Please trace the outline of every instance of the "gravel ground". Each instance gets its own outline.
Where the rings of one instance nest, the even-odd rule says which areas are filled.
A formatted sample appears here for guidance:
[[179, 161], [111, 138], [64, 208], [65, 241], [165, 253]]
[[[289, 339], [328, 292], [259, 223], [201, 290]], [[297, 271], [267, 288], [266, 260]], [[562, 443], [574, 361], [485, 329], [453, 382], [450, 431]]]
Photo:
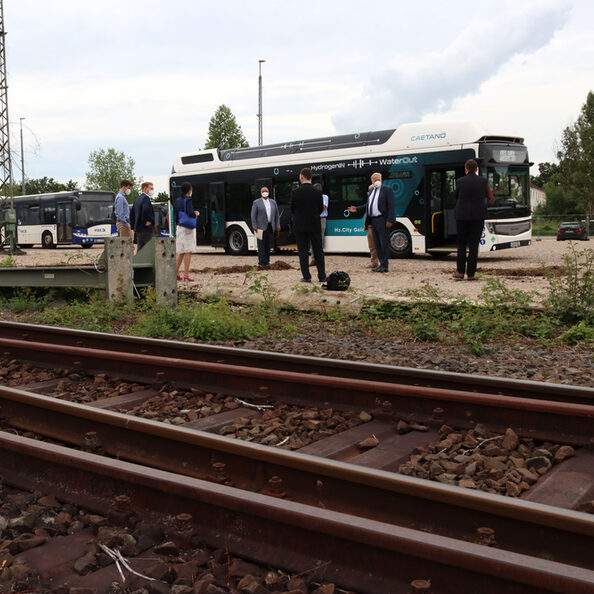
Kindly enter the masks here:
[[[455, 267], [455, 254], [439, 259], [426, 255], [419, 255], [409, 259], [391, 260], [389, 274], [374, 273], [368, 268], [369, 258], [365, 255], [326, 255], [326, 271], [344, 270], [351, 276], [351, 289], [346, 293], [327, 293], [318, 291], [318, 283], [305, 284], [300, 282], [301, 275], [296, 253], [288, 252], [271, 256], [271, 269], [263, 272], [268, 282], [279, 294], [279, 298], [306, 309], [312, 306], [318, 308], [328, 304], [357, 302], [361, 297], [399, 298], [404, 290], [425, 283], [458, 297], [476, 298], [484, 286], [484, 274], [494, 274], [503, 279], [509, 288], [546, 293], [549, 284], [543, 274], [543, 266], [556, 267], [563, 265], [563, 256], [568, 252], [569, 242], [558, 242], [553, 237], [534, 242], [530, 246], [479, 255], [478, 282], [456, 281], [452, 277]], [[225, 255], [222, 251], [192, 254], [191, 271], [195, 281], [179, 283], [179, 289], [184, 290], [224, 294], [239, 301], [252, 300], [249, 289], [254, 282], [245, 276], [257, 263], [257, 254], [236, 257]], [[50, 250], [30, 248], [25, 255], [15, 256], [17, 266], [76, 265], [91, 264], [99, 255], [103, 248], [98, 245], [86, 250], [76, 246]], [[578, 249], [588, 248], [589, 242], [578, 242]], [[312, 272], [313, 280], [317, 277], [315, 267]]]
[[[549, 346], [535, 341], [502, 340], [490, 345], [480, 357], [459, 346], [430, 342], [419, 342], [401, 337], [386, 328], [385, 336], [336, 332], [332, 325], [322, 328], [316, 325], [293, 338], [263, 337], [256, 340], [227, 343], [237, 347], [432, 369], [589, 386], [594, 386], [594, 359], [591, 347], [571, 347], [558, 344]], [[400, 298], [403, 290], [426, 281], [432, 286], [459, 297], [476, 298], [485, 284], [483, 273], [497, 274], [508, 287], [547, 294], [548, 282], [543, 275], [543, 266], [561, 267], [570, 243], [547, 238], [528, 246], [479, 256], [478, 282], [454, 281], [451, 274], [455, 267], [455, 257], [451, 255], [442, 260], [423, 255], [405, 260], [391, 260], [389, 274], [372, 273], [367, 266], [370, 260], [364, 255], [327, 255], [327, 270], [346, 270], [352, 278], [351, 289], [344, 293], [332, 293], [319, 290], [318, 285], [300, 283], [297, 254], [286, 253], [271, 256], [272, 270], [263, 272], [274, 289], [279, 291], [279, 297], [303, 309], [321, 309], [337, 303], [356, 306], [362, 297]], [[191, 269], [196, 281], [189, 283], [180, 283], [180, 290], [204, 293], [219, 292], [239, 301], [254, 300], [248, 289], [253, 282], [245, 275], [257, 262], [257, 255], [234, 257], [218, 253], [193, 254]], [[92, 262], [103, 251], [99, 245], [87, 250], [72, 247], [51, 250], [34, 248], [15, 258], [18, 266], [63, 265], [80, 265]], [[577, 242], [578, 250], [589, 248], [589, 243]]]

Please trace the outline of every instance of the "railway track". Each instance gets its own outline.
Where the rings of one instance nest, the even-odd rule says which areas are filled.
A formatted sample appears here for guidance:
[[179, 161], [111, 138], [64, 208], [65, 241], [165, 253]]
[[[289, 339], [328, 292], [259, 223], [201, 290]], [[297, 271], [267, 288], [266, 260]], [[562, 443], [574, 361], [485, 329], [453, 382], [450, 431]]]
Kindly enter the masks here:
[[0, 339], [12, 339], [67, 346], [78, 346], [101, 350], [138, 353], [171, 359], [189, 360], [300, 373], [328, 376], [447, 389], [463, 390], [528, 398], [569, 402], [580, 404], [593, 404], [594, 397], [592, 389], [583, 387], [440, 371], [354, 362], [217, 346], [213, 345], [126, 336], [4, 321], [0, 321]]
[[[306, 358], [287, 358], [286, 369], [281, 369], [285, 357], [272, 358], [277, 369], [259, 369], [268, 360], [261, 353], [248, 353], [243, 365], [229, 365], [223, 357], [244, 356], [233, 349], [217, 350], [163, 341], [111, 341], [110, 335], [90, 334], [94, 349], [88, 347], [83, 333], [2, 324], [0, 343], [2, 356], [62, 370], [55, 378], [22, 386], [0, 388], [0, 413], [6, 426], [110, 456], [107, 466], [126, 460], [175, 475], [176, 482], [196, 481], [215, 490], [226, 488], [242, 493], [243, 500], [303, 506], [310, 515], [307, 526], [326, 513], [341, 516], [341, 521], [367, 529], [382, 528], [382, 542], [409, 532], [418, 540], [411, 550], [419, 551], [419, 543], [446, 538], [452, 550], [472, 549], [466, 561], [453, 563], [458, 572], [475, 554], [492, 548], [474, 544], [487, 534], [501, 559], [515, 555], [526, 558], [506, 574], [502, 567], [485, 575], [505, 577], [517, 590], [490, 589], [477, 591], [565, 591], [585, 591], [594, 586], [590, 549], [594, 530], [594, 516], [547, 504], [573, 508], [589, 497], [594, 500], [592, 443], [594, 412], [591, 402], [592, 391], [564, 389], [558, 403], [550, 386], [543, 387], [547, 400], [537, 398], [539, 383], [512, 381], [507, 394], [501, 381], [487, 393], [452, 389], [461, 378], [443, 378], [446, 388], [433, 376], [431, 386], [414, 385], [424, 380], [409, 374], [405, 383], [395, 381], [406, 370], [352, 364], [334, 366], [324, 361], [328, 372], [322, 375], [320, 362], [310, 361], [315, 374], [296, 371], [293, 363], [303, 370], [309, 366]], [[445, 423], [460, 429], [487, 422], [492, 431], [512, 429], [528, 439], [555, 440], [581, 448], [572, 459], [556, 466], [519, 500], [427, 481], [393, 473], [411, 453], [436, 436]], [[292, 406], [366, 410], [372, 420], [311, 443], [295, 451], [249, 443], [215, 434], [232, 421], [247, 416], [263, 416], [276, 399]], [[121, 413], [158, 396], [166, 385], [171, 395], [173, 383], [176, 389], [186, 386], [202, 393], [214, 390], [245, 398], [242, 405], [177, 426], [148, 420]], [[86, 373], [115, 375], [137, 384], [133, 390], [80, 405], [44, 395], [62, 382], [61, 390], [74, 393], [78, 382], [68, 378], [84, 369]], [[422, 575], [419, 557], [405, 574], [395, 570], [388, 561], [388, 577], [374, 569], [373, 575], [390, 581], [390, 587], [347, 579], [336, 582], [363, 592], [397, 591]], [[34, 467], [33, 461], [13, 465], [3, 461], [0, 472], [24, 487], [42, 490], [42, 484], [28, 484], [23, 470]], [[468, 591], [467, 586], [454, 589], [449, 585], [461, 583], [431, 566], [431, 575], [444, 577], [432, 592]], [[371, 434], [380, 438], [378, 446], [362, 453], [356, 444]], [[396, 433], [396, 418], [424, 429], [403, 434]], [[530, 577], [519, 569], [529, 558], [538, 571]], [[392, 549], [386, 555], [401, 559], [405, 551]], [[561, 498], [555, 486], [561, 482], [567, 487]], [[88, 459], [89, 453], [79, 452], [70, 457]], [[360, 368], [363, 378], [348, 377]], [[64, 498], [70, 489], [62, 484]]]

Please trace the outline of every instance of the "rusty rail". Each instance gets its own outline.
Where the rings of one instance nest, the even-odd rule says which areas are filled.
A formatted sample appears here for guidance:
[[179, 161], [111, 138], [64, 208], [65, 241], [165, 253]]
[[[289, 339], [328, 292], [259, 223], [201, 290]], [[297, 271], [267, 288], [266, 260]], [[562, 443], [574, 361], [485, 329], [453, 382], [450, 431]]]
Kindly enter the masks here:
[[274, 369], [281, 371], [340, 377], [456, 390], [479, 391], [485, 393], [586, 404], [594, 404], [594, 392], [591, 388], [459, 373], [328, 359], [201, 344], [127, 336], [5, 321], [0, 321], [0, 338], [84, 347], [102, 350], [126, 352], [205, 362], [222, 363], [247, 367]]
[[475, 591], [490, 594], [503, 592], [528, 594], [555, 592], [590, 593], [594, 582], [594, 571], [501, 550], [495, 551], [489, 547], [408, 529], [256, 494], [246, 498], [245, 492], [229, 486], [208, 484], [199, 480], [80, 452], [75, 453], [65, 448], [5, 434], [0, 436], [0, 446], [6, 454], [0, 461], [0, 470], [8, 483], [23, 488], [36, 489], [105, 514], [115, 495], [126, 494], [131, 498], [133, 511], [145, 517], [190, 513], [194, 519], [202, 537], [209, 546], [227, 548], [233, 553], [295, 572], [305, 572], [318, 567], [323, 578], [362, 593], [407, 591], [414, 580], [429, 577], [434, 591], [448, 593]]
[[325, 376], [199, 361], [195, 361], [124, 352], [118, 352], [9, 339], [0, 339], [0, 349], [5, 355], [46, 365], [83, 369], [88, 372], [101, 372], [117, 370], [123, 377], [150, 383], [176, 382], [181, 385], [196, 386], [204, 390], [222, 392], [255, 399], [271, 397], [305, 403], [328, 403], [332, 405], [376, 409], [381, 407], [384, 413], [433, 424], [440, 423], [434, 419], [436, 409], [446, 416], [449, 423], [459, 427], [470, 427], [479, 422], [488, 422], [492, 430], [504, 432], [508, 427], [521, 434], [529, 433], [531, 437], [544, 440], [555, 440], [578, 445], [594, 445], [594, 406], [465, 391], [398, 384], [332, 376]]
[[110, 456], [201, 479], [228, 483], [252, 493], [267, 492], [322, 509], [330, 509], [408, 528], [422, 530], [462, 540], [473, 540], [479, 527], [492, 527], [496, 530], [497, 540], [502, 549], [538, 556], [550, 556], [556, 560], [585, 567], [591, 566], [591, 543], [594, 536], [594, 517], [585, 514], [440, 484], [410, 477], [268, 447], [68, 402], [4, 387], [0, 389], [0, 415], [12, 425], [82, 447], [86, 446], [86, 434], [92, 432], [97, 446]]

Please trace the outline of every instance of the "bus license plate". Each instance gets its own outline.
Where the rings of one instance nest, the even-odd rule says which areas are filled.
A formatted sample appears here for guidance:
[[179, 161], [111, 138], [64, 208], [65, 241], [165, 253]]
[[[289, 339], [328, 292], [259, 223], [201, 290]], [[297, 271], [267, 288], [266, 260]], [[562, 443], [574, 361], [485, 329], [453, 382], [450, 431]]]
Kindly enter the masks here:
[[520, 241], [512, 241], [514, 242], [510, 242], [510, 248], [513, 248], [520, 247]]

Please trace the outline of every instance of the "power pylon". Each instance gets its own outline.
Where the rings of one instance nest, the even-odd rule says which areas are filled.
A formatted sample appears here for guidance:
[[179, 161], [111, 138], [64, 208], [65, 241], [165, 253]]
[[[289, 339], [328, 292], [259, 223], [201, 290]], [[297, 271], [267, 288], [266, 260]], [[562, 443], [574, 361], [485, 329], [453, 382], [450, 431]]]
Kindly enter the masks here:
[[0, 246], [8, 245], [12, 254], [16, 248], [16, 215], [13, 197], [14, 191], [13, 186], [8, 107], [8, 89], [6, 65], [6, 36], [4, 14], [3, 0], [0, 0], [0, 189], [2, 193], [2, 202], [0, 210]]

